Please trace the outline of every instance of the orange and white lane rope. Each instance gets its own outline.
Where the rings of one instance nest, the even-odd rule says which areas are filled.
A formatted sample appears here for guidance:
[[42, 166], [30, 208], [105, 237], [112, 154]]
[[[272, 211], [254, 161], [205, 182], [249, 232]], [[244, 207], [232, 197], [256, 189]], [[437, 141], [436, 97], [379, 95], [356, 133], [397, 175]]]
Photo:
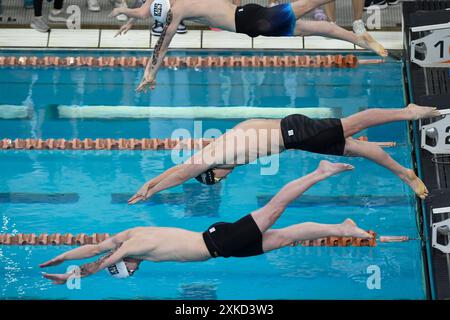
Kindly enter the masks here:
[[83, 140], [77, 139], [72, 139], [68, 140], [64, 139], [14, 139], [16, 140], [6, 139], [0, 140], [0, 150], [161, 150], [184, 149], [200, 149], [209, 144], [213, 140], [209, 139], [153, 139], [149, 138], [137, 139], [117, 139], [105, 138], [91, 139], [87, 138]]
[[[157, 139], [153, 138], [133, 139], [121, 139], [104, 138], [92, 139], [87, 138], [82, 140], [78, 139], [16, 139], [14, 140], [5, 138], [0, 141], [0, 150], [162, 150], [185, 149], [202, 149], [213, 141], [213, 139]], [[383, 147], [396, 147], [396, 142], [374, 142]], [[357, 139], [361, 141], [368, 141], [367, 137], [362, 136]]]
[[[98, 244], [113, 235], [106, 233], [96, 233], [89, 235], [82, 233], [73, 235], [69, 233], [65, 234], [55, 233], [57, 234], [46, 234], [46, 233], [37, 235], [33, 233], [29, 234], [21, 233], [16, 234], [0, 234], [0, 245], [15, 245], [19, 246], [28, 245], [42, 246], [53, 245], [66, 245], [71, 246], [91, 244]], [[297, 242], [293, 245], [297, 246], [314, 247], [320, 246], [335, 247], [344, 247], [348, 246], [363, 247], [373, 247], [377, 245], [377, 234], [372, 231], [367, 231], [374, 237], [371, 239], [365, 239], [349, 237], [330, 237], [314, 240]], [[386, 243], [393, 242], [405, 242], [410, 240], [414, 240], [406, 236], [379, 236], [378, 242]]]
[[[163, 64], [166, 67], [178, 68], [181, 67], [191, 68], [230, 67], [266, 67], [323, 68], [335, 67], [342, 68], [353, 68], [363, 64], [379, 64], [385, 61], [381, 59], [373, 59], [365, 60], [359, 59], [354, 55], [320, 55], [310, 56], [306, 55], [298, 56], [203, 56], [165, 57]], [[129, 57], [119, 56], [115, 57], [107, 56], [70, 56], [66, 57], [50, 56], [39, 57], [35, 56], [0, 56], [0, 66], [31, 66], [35, 67], [58, 66], [69, 67], [73, 66], [80, 67], [141, 67], [146, 65], [149, 59], [148, 57]]]

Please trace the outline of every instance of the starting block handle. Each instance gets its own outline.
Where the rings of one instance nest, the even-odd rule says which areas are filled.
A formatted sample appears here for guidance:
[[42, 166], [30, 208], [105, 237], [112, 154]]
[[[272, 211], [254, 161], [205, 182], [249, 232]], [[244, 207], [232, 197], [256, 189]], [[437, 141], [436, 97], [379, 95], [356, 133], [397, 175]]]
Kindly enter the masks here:
[[446, 227], [450, 229], [450, 219], [449, 219], [436, 223], [432, 224], [432, 247], [437, 249], [444, 253], [450, 253], [450, 242], [446, 245], [439, 244], [437, 241], [437, 237], [439, 230], [440, 227]]
[[[450, 109], [443, 110], [439, 110], [443, 118], [429, 124], [425, 125], [422, 124], [422, 121], [419, 121], [419, 126], [421, 133], [421, 147], [426, 150], [427, 150], [433, 154], [450, 154]], [[436, 144], [433, 146], [427, 144], [427, 136], [429, 136], [436, 140]]]

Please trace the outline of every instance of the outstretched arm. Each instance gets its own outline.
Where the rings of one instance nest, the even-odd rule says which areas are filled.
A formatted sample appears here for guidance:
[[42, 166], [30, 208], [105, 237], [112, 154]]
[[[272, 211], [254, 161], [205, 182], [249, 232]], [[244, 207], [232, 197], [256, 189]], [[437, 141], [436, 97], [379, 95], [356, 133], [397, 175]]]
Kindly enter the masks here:
[[158, 71], [163, 61], [170, 43], [174, 35], [176, 34], [178, 25], [181, 21], [180, 15], [174, 16], [172, 10], [168, 10], [167, 19], [162, 32], [154, 48], [152, 58], [148, 62], [145, 68], [144, 76], [140, 84], [136, 90], [137, 92], [144, 91], [146, 92], [148, 86], [153, 90], [156, 84], [155, 78]]
[[80, 276], [83, 277], [89, 276], [98, 272], [115, 263], [116, 263], [128, 255], [128, 246], [125, 242], [120, 248], [110, 254], [108, 254], [91, 263], [84, 264], [80, 266]]
[[115, 17], [121, 14], [125, 14], [128, 17], [139, 19], [146, 19], [150, 17], [150, 9], [151, 1], [146, 1], [141, 7], [137, 8], [133, 8], [121, 7], [113, 9], [109, 16], [111, 17]]
[[148, 191], [160, 182], [175, 172], [180, 169], [180, 165], [177, 165], [165, 171], [161, 174], [145, 183], [138, 191], [138, 192], [131, 197], [128, 201], [129, 204], [133, 204], [144, 199], [143, 197], [147, 194]]
[[115, 251], [100, 258], [92, 263], [88, 263], [81, 265], [79, 269], [79, 274], [75, 269], [71, 272], [62, 274], [52, 274], [44, 273], [43, 277], [50, 280], [55, 284], [64, 284], [69, 278], [74, 277], [86, 277], [96, 273], [110, 265], [116, 263], [125, 257], [129, 254], [130, 245], [126, 241]]
[[121, 26], [119, 30], [115, 35], [114, 37], [116, 37], [120, 35], [124, 35], [130, 30], [131, 30], [136, 20], [135, 18], [130, 18], [127, 23]]
[[104, 252], [113, 250], [117, 248], [123, 240], [125, 233], [123, 232], [105, 240], [98, 244], [94, 245], [84, 245], [64, 253], [40, 265], [41, 268], [58, 265], [68, 260], [77, 260], [81, 259], [88, 258], [98, 255]]
[[[121, 26], [119, 30], [114, 37], [116, 37], [120, 35], [124, 35], [132, 28], [135, 23], [137, 19], [144, 19], [148, 16], [150, 15], [148, 9], [149, 5], [147, 4], [142, 5], [143, 10], [139, 7], [141, 3], [137, 0], [136, 0], [133, 5], [133, 9], [117, 8], [112, 11], [111, 16], [116, 16], [117, 14], [116, 13], [121, 11], [128, 12], [130, 16], [127, 23]], [[131, 15], [132, 15], [136, 15], [140, 17], [132, 17]], [[136, 11], [131, 11], [131, 14], [129, 10], [134, 10]], [[147, 12], [144, 11], [147, 9]], [[119, 11], [114, 11], [117, 10]]]
[[155, 194], [159, 192], [181, 184], [190, 179], [195, 177], [209, 169], [211, 165], [205, 164], [182, 164], [168, 170], [173, 170], [169, 173], [164, 173], [162, 178], [153, 186], [149, 188], [145, 188], [145, 184], [133, 197], [129, 199], [128, 204], [134, 204], [140, 201], [146, 200]]

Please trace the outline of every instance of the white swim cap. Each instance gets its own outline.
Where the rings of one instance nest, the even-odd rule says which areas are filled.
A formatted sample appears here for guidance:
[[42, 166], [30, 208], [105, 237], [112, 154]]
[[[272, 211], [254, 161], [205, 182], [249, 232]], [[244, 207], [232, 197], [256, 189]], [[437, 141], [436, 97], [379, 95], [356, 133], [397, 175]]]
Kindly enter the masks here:
[[154, 19], [159, 22], [161, 23], [165, 23], [167, 16], [168, 13], [171, 7], [170, 2], [169, 0], [154, 0], [151, 5], [150, 8], [150, 12]]
[[108, 266], [107, 269], [106, 269], [109, 274], [115, 278], [126, 278], [130, 276], [130, 273], [124, 261], [122, 260], [115, 264]]

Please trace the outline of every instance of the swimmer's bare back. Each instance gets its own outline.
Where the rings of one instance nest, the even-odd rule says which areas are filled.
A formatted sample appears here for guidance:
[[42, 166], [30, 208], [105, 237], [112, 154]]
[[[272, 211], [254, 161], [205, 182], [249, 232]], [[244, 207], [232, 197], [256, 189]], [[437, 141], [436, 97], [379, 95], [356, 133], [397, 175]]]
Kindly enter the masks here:
[[279, 153], [285, 150], [280, 125], [281, 119], [250, 119], [240, 123], [215, 140], [196, 154], [185, 163], [201, 163], [212, 157], [216, 168], [228, 168], [251, 163], [259, 158]]
[[154, 262], [165, 261], [176, 261], [180, 262], [187, 261], [202, 261], [211, 258], [205, 244], [201, 233], [178, 228], [160, 227], [140, 227], [129, 230], [129, 237], [136, 249], [137, 254], [130, 255], [130, 257]]
[[234, 32], [236, 31], [235, 22], [235, 17], [236, 5], [232, 4], [229, 0], [210, 0], [206, 1], [202, 0], [177, 0], [173, 5], [172, 11], [176, 14], [182, 14], [182, 19], [186, 19], [228, 31]]

